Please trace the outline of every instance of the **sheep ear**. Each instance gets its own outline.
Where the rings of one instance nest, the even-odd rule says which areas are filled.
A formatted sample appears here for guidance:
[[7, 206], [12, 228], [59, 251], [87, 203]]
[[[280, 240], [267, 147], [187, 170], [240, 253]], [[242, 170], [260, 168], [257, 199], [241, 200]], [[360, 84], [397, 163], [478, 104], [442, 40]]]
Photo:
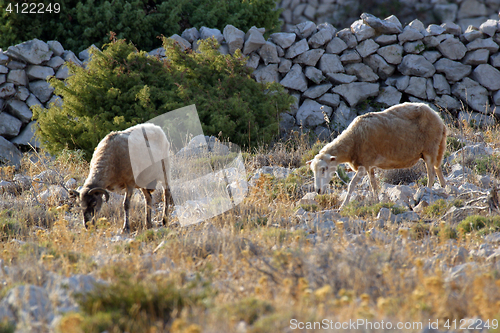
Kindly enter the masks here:
[[312, 162], [312, 160], [310, 160], [305, 163], [308, 165], [310, 165]]
[[80, 193], [78, 191], [71, 189], [69, 192], [71, 200], [72, 199], [78, 199], [80, 197]]
[[331, 162], [335, 161], [336, 159], [336, 157], [334, 156], [330, 156], [330, 158], [329, 158]]

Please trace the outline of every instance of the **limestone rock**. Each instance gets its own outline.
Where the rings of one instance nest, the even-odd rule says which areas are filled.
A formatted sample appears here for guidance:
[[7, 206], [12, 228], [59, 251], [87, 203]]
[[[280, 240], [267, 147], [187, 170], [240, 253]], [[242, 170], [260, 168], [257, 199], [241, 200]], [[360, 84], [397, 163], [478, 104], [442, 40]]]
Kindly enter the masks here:
[[74, 63], [74, 64], [78, 66], [83, 67], [83, 64], [72, 51], [64, 51], [62, 57], [65, 61], [69, 61]]
[[279, 72], [283, 74], [287, 74], [292, 66], [292, 61], [288, 59], [282, 58], [281, 57], [278, 69]]
[[260, 47], [266, 43], [266, 41], [264, 38], [262, 33], [256, 29], [252, 29], [247, 33], [249, 37], [246, 37], [245, 43], [244, 45], [243, 54], [247, 55], [254, 51], [258, 50]]
[[486, 16], [487, 14], [487, 10], [485, 4], [480, 2], [476, 0], [464, 0], [460, 5], [460, 6], [459, 10], [457, 14], [457, 18], [460, 19], [481, 16]]
[[220, 30], [215, 28], [208, 28], [204, 26], [202, 26], [199, 31], [201, 40], [202, 39], [207, 39], [213, 37], [216, 39], [219, 44], [221, 44], [224, 39], [224, 37]]
[[458, 100], [451, 96], [447, 95], [443, 95], [435, 99], [435, 103], [440, 107], [445, 110], [454, 111], [459, 110], [462, 108], [462, 104]]
[[7, 82], [12, 83], [16, 85], [20, 85], [25, 86], [28, 84], [28, 79], [26, 75], [26, 73], [24, 69], [18, 69], [16, 70], [11, 70], [7, 76]]
[[427, 98], [426, 91], [427, 87], [426, 82], [426, 78], [420, 77], [410, 77], [409, 84], [407, 88], [406, 87], [405, 92], [409, 94], [422, 99], [426, 99]]
[[426, 51], [421, 54], [431, 63], [434, 64], [438, 59], [442, 57], [441, 53], [437, 51]]
[[25, 87], [23, 86], [19, 86], [15, 95], [16, 98], [21, 101], [26, 101], [30, 94], [29, 90]]
[[309, 46], [306, 39], [303, 39], [290, 46], [286, 53], [285, 57], [289, 59], [292, 59], [297, 56], [309, 50]]
[[365, 63], [372, 68], [375, 73], [382, 79], [385, 79], [391, 76], [395, 71], [395, 67], [391, 65], [390, 65], [379, 55], [377, 54], [373, 54], [371, 55], [365, 59]]
[[28, 107], [23, 101], [13, 99], [8, 101], [7, 100], [6, 106], [7, 105], [9, 112], [9, 113], [13, 115], [24, 123], [26, 123], [30, 121], [33, 115], [29, 108]]
[[441, 95], [450, 94], [451, 90], [450, 86], [448, 82], [444, 76], [440, 74], [435, 74], [433, 77], [433, 86], [437, 93]]
[[398, 40], [397, 35], [382, 35], [375, 37], [374, 41], [378, 44], [382, 46], [392, 45], [393, 44], [397, 43]]
[[423, 39], [424, 36], [417, 30], [409, 26], [406, 26], [401, 34], [398, 35], [398, 39], [400, 43], [404, 43], [410, 41], [415, 41]]
[[21, 126], [22, 126], [22, 121], [11, 115], [6, 112], [0, 112], [0, 136], [6, 137], [7, 138], [11, 138], [16, 136], [19, 134]]
[[437, 47], [437, 48], [443, 55], [445, 57], [452, 60], [458, 60], [462, 59], [465, 55], [467, 51], [467, 49], [463, 43], [459, 40], [456, 38], [449, 38], [441, 42]]
[[346, 74], [351, 75], [355, 75], [359, 81], [368, 82], [376, 82], [379, 78], [380, 77], [376, 74], [374, 72], [368, 65], [361, 63], [354, 63], [356, 64], [351, 64], [346, 66], [345, 69], [346, 70]]
[[333, 85], [330, 83], [327, 83], [319, 85], [313, 86], [309, 88], [304, 92], [302, 96], [305, 98], [311, 99], [315, 99], [321, 96], [331, 89]]
[[294, 58], [293, 62], [295, 63], [299, 63], [308, 66], [315, 66], [319, 60], [325, 52], [325, 50], [321, 49], [311, 49], [301, 54], [295, 58]]
[[336, 84], [348, 84], [356, 81], [357, 79], [358, 78], [354, 75], [349, 75], [341, 73], [328, 73], [326, 74], [330, 81]]
[[35, 134], [36, 128], [37, 126], [36, 121], [32, 121], [28, 124], [27, 124], [23, 130], [21, 130], [20, 134], [16, 137], [11, 140], [12, 143], [18, 145], [32, 146], [36, 148], [40, 148], [40, 142], [36, 139]]
[[362, 21], [364, 20], [357, 20], [351, 24], [351, 30], [352, 32], [355, 36], [358, 42], [358, 43], [370, 38], [374, 37], [376, 33], [375, 29], [374, 29], [367, 24]]
[[317, 97], [317, 101], [322, 104], [333, 107], [338, 107], [340, 103], [340, 96], [336, 94], [328, 93], [326, 93], [318, 98]]
[[47, 67], [48, 66], [56, 70], [65, 63], [64, 59], [63, 59], [59, 56], [54, 56], [56, 57], [52, 57], [47, 63]]
[[326, 53], [339, 54], [341, 53], [348, 48], [347, 44], [341, 39], [339, 37], [335, 37], [328, 43], [326, 47]]
[[368, 25], [372, 28], [376, 30], [377, 33], [382, 34], [397, 34], [402, 32], [402, 27], [400, 22], [396, 19], [399, 24], [386, 19], [387, 20], [382, 20], [378, 18], [373, 15], [366, 13], [361, 14], [361, 19]]
[[415, 55], [412, 54], [404, 56], [404, 57], [401, 63], [398, 67], [398, 70], [404, 75], [418, 76], [425, 77], [430, 77], [434, 74], [436, 70], [434, 66], [424, 57], [420, 55]]
[[471, 79], [466, 77], [460, 82], [454, 84], [452, 88], [452, 93], [466, 103], [474, 110], [485, 114], [489, 112], [489, 99], [488, 101], [489, 92], [477, 82]]
[[265, 65], [272, 63], [276, 64], [280, 62], [279, 61], [276, 45], [271, 42], [267, 41], [264, 45], [263, 44], [259, 51], [259, 54]]
[[258, 83], [259, 82], [279, 82], [280, 80], [279, 74], [278, 71], [278, 65], [276, 64], [269, 64], [271, 65], [264, 66], [262, 65], [253, 72], [252, 75]]
[[49, 48], [53, 53], [54, 56], [60, 56], [64, 53], [64, 49], [60, 42], [59, 41], [51, 40], [53, 41], [48, 41], [47, 44]]
[[341, 30], [337, 33], [337, 37], [338, 37], [344, 41], [348, 47], [348, 48], [352, 48], [356, 47], [357, 43], [358, 43], [356, 38], [355, 36], [349, 28], [346, 28]]
[[356, 46], [356, 50], [362, 58], [364, 58], [376, 52], [380, 47], [377, 43], [372, 40], [374, 39], [366, 39], [360, 43]]
[[387, 87], [381, 89], [381, 93], [377, 96], [376, 101], [379, 103], [385, 104], [387, 106], [391, 106], [396, 105], [400, 103], [402, 97], [402, 93], [400, 92], [395, 88], [391, 86], [387, 86]]
[[286, 88], [287, 88], [304, 92], [307, 90], [307, 79], [302, 71], [302, 67], [298, 64], [294, 64], [288, 74], [281, 80], [280, 84]]
[[324, 45], [332, 40], [333, 36], [332, 31], [328, 29], [323, 29], [321, 30], [320, 30], [309, 38], [308, 43], [312, 48], [316, 49]]
[[234, 54], [234, 52], [238, 49], [242, 50], [244, 43], [244, 41], [245, 33], [241, 30], [237, 28], [232, 25], [228, 25], [224, 28], [223, 33], [223, 35], [225, 40], [228, 45], [230, 54]]
[[337, 86], [332, 89], [332, 91], [340, 95], [348, 102], [351, 107], [353, 107], [362, 101], [369, 97], [377, 96], [379, 92], [379, 83], [356, 82], [353, 83], [342, 85]]
[[362, 59], [358, 52], [355, 50], [346, 50], [340, 57], [342, 64], [348, 64], [360, 62], [362, 61]]
[[[14, 165], [17, 169], [20, 167], [22, 155], [20, 151], [15, 147], [15, 145], [0, 135], [0, 162], [10, 165]], [[2, 133], [2, 129], [5, 125], [0, 122], [0, 134]], [[0, 121], [3, 120], [2, 115], [5, 113], [0, 113]]]
[[[177, 34], [175, 34], [169, 37], [169, 38], [175, 41], [179, 46], [182, 51], [184, 51], [192, 48], [191, 43]], [[82, 58], [81, 56], [80, 58]]]
[[467, 44], [467, 50], [470, 51], [481, 49], [485, 49], [491, 52], [491, 53], [495, 53], [499, 51], [499, 46], [492, 38], [482, 39], [479, 38]]
[[[189, 42], [192, 43], [200, 38], [200, 34], [197, 28], [196, 27], [192, 27], [192, 28], [184, 30], [180, 36]], [[229, 43], [227, 39], [225, 41]]]
[[484, 126], [494, 126], [496, 122], [496, 120], [490, 116], [485, 115], [485, 114], [474, 112], [468, 112], [460, 111], [458, 115], [459, 122], [460, 121], [465, 121], [470, 124], [471, 123], [481, 127]]
[[348, 127], [349, 125], [355, 118], [357, 116], [355, 111], [347, 106], [344, 101], [342, 101], [336, 110], [333, 116], [333, 122], [336, 126], [336, 131], [341, 131]]
[[13, 83], [5, 83], [0, 85], [0, 99], [5, 99], [15, 95], [16, 91]]
[[54, 90], [54, 89], [48, 82], [41, 80], [36, 80], [38, 81], [33, 81], [29, 83], [29, 88], [32, 93], [43, 103], [47, 102], [50, 98]]
[[50, 67], [44, 66], [32, 65], [34, 66], [29, 66], [26, 71], [27, 77], [31, 80], [45, 80], [49, 77], [54, 75], [54, 69]]
[[317, 28], [315, 23], [310, 21], [306, 21], [300, 23], [295, 26], [294, 31], [299, 37], [304, 39], [308, 38], [314, 33], [315, 33]]
[[403, 47], [400, 45], [394, 44], [396, 45], [391, 45], [382, 47], [377, 50], [377, 53], [385, 59], [389, 64], [398, 65], [402, 62], [403, 56]]
[[341, 61], [338, 55], [331, 54], [325, 53], [321, 58], [319, 62], [319, 68], [322, 72], [326, 74], [329, 73], [333, 73], [344, 72], [344, 68]]
[[294, 33], [287, 33], [282, 32], [278, 33], [274, 33], [270, 35], [270, 39], [276, 44], [281, 47], [281, 48], [286, 49], [292, 45], [295, 42], [296, 38], [296, 34]]
[[477, 66], [472, 73], [471, 78], [480, 83], [484, 87], [488, 89], [493, 91], [500, 90], [500, 71], [492, 66], [488, 64], [482, 64]]
[[53, 53], [49, 48], [48, 44], [44, 42], [37, 39], [34, 39], [14, 46], [10, 46], [5, 53], [7, 55], [14, 58], [31, 64], [38, 65], [45, 61], [48, 61], [51, 57]]
[[325, 123], [325, 113], [329, 118], [334, 110], [331, 107], [322, 105], [315, 101], [310, 99], [306, 99], [302, 104], [299, 109], [296, 116], [297, 122], [300, 126], [301, 125], [308, 127], [313, 127]]
[[459, 62], [454, 61], [446, 58], [440, 58], [434, 65], [438, 73], [445, 73], [446, 79], [453, 82], [458, 81], [469, 75], [471, 72], [471, 65], [465, 65]]
[[308, 79], [317, 84], [318, 84], [324, 80], [325, 80], [325, 76], [323, 75], [322, 71], [314, 67], [310, 66], [307, 66], [305, 70], [305, 75]]

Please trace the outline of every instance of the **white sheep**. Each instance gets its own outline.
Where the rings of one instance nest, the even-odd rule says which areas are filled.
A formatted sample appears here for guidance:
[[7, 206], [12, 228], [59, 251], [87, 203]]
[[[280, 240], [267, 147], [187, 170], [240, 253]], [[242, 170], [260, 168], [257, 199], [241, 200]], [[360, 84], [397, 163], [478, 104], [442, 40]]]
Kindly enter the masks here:
[[348, 203], [353, 190], [361, 178], [368, 172], [372, 190], [377, 196], [377, 185], [374, 175], [375, 168], [387, 169], [408, 168], [414, 166], [421, 157], [425, 161], [428, 175], [428, 188], [433, 186], [436, 171], [441, 186], [445, 188], [445, 180], [441, 169], [441, 165], [446, 146], [446, 138], [447, 132], [444, 123], [437, 113], [424, 103], [403, 103], [389, 108], [381, 112], [374, 112], [359, 116], [332, 142], [326, 145], [312, 160], [307, 162], [314, 174], [315, 189], [318, 194], [325, 193], [330, 180], [335, 172], [338, 164], [347, 163], [356, 173], [349, 185], [347, 195], [340, 207], [341, 209]]
[[[151, 172], [149, 172], [149, 179], [145, 183], [143, 175], [148, 173], [148, 169], [141, 175], [137, 175], [137, 161], [141, 161], [144, 156], [136, 156], [141, 151], [148, 156], [148, 150], [154, 154], [158, 162], [149, 169], [160, 170], [164, 171], [164, 200], [163, 225], [166, 225], [169, 204], [173, 202], [168, 184], [170, 177], [170, 168], [169, 163], [165, 163], [163, 156], [168, 156], [170, 146], [165, 134], [161, 128], [152, 124], [140, 124], [122, 131], [110, 133], [104, 137], [95, 150], [90, 165], [89, 175], [80, 191], [72, 190], [70, 194], [77, 199], [83, 211], [85, 229], [88, 222], [93, 220], [95, 213], [100, 210], [104, 196], [106, 201], [110, 200], [108, 191], [119, 191], [125, 189], [125, 197], [123, 202], [124, 216], [123, 232], [130, 232], [129, 219], [130, 200], [135, 188], [140, 188], [145, 198], [145, 210], [146, 214], [145, 223], [145, 228], [151, 228], [151, 205], [152, 199], [151, 195], [156, 185], [155, 181], [151, 182]], [[162, 176], [155, 173], [153, 177]], [[150, 147], [156, 148], [151, 150]], [[130, 158], [137, 159], [134, 161]], [[141, 181], [137, 180], [142, 177]]]

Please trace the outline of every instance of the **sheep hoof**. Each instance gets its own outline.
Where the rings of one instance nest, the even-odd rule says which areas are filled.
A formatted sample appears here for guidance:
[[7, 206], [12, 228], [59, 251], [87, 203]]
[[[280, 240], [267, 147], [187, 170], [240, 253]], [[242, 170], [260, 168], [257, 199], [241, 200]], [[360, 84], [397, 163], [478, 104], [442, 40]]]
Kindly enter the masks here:
[[124, 234], [129, 234], [130, 232], [130, 228], [122, 228], [121, 232], [119, 233]]

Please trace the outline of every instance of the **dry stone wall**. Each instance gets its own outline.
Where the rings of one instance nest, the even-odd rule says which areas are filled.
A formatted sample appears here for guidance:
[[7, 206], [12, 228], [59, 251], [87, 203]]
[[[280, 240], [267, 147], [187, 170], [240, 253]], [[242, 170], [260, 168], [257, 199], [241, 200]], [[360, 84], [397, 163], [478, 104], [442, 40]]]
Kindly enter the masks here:
[[[307, 128], [323, 139], [329, 138], [332, 131], [344, 129], [359, 114], [378, 109], [372, 106], [388, 107], [405, 101], [427, 102], [437, 110], [446, 110], [456, 117], [482, 125], [494, 124], [500, 114], [500, 32], [498, 19], [488, 19], [477, 27], [469, 26], [464, 32], [458, 24], [450, 23], [425, 25], [417, 19], [403, 27], [398, 18], [391, 16], [383, 20], [368, 14], [363, 14], [350, 27], [339, 30], [328, 23], [316, 24], [310, 21], [303, 22], [293, 27], [292, 32], [273, 33], [266, 41], [264, 29], [252, 28], [246, 32], [229, 25], [221, 31], [204, 27], [199, 30], [193, 28], [171, 37], [185, 48], [197, 49], [198, 40], [214, 36], [219, 41], [221, 53], [232, 54], [239, 48], [248, 57], [247, 66], [254, 68], [253, 76], [258, 82], [275, 81], [283, 85], [296, 100], [290, 111], [281, 115], [280, 127], [284, 130]], [[60, 103], [46, 79], [51, 76], [61, 79], [68, 77], [67, 60], [84, 67], [88, 54], [87, 50], [79, 54], [80, 60], [73, 52], [65, 50], [57, 41], [44, 42], [36, 39], [11, 47], [0, 55], [0, 160], [19, 165], [21, 155], [19, 147], [30, 144], [37, 147], [38, 143], [32, 138], [35, 128], [30, 107], [37, 104], [47, 107], [52, 103]], [[150, 51], [150, 55], [164, 56], [164, 49]]]
[[[361, 12], [368, 12], [385, 17], [393, 13], [397, 13], [398, 17], [403, 24], [408, 23], [416, 18], [422, 21], [426, 26], [432, 24], [441, 24], [447, 22], [455, 22], [465, 31], [469, 25], [477, 26], [489, 19], [496, 19], [500, 5], [500, 0], [465, 0], [451, 1], [441, 0], [437, 1], [433, 0], [281, 0], [279, 7], [283, 9], [281, 18], [284, 22], [283, 31], [290, 32], [296, 24], [309, 20], [318, 24], [326, 22], [338, 27], [344, 27], [355, 21]], [[389, 14], [383, 15], [384, 12]]]

